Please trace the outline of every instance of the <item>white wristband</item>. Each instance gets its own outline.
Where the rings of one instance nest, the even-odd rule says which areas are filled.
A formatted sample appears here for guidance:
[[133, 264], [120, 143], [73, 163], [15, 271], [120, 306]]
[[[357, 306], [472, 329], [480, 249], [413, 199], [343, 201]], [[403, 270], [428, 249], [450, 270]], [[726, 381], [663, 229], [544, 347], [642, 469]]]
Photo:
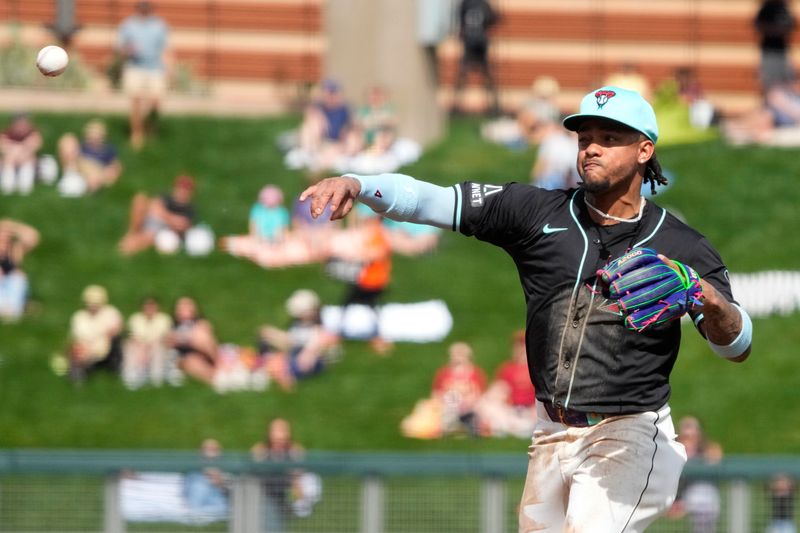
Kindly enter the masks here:
[[719, 345], [712, 343], [709, 339], [708, 344], [715, 353], [723, 358], [730, 359], [738, 357], [744, 353], [752, 343], [752, 322], [748, 314], [738, 304], [732, 304], [740, 313], [742, 320], [742, 327], [738, 336], [729, 345]]

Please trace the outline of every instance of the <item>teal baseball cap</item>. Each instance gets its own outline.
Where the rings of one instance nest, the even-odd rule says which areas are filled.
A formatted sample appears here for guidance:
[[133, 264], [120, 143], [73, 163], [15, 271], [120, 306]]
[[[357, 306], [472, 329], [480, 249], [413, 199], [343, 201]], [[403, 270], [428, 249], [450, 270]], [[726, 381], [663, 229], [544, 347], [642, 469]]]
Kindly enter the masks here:
[[655, 113], [652, 107], [638, 92], [613, 86], [605, 86], [590, 92], [584, 96], [581, 102], [579, 113], [568, 116], [562, 121], [566, 130], [577, 131], [585, 120], [592, 118], [603, 118], [615, 121], [640, 132], [655, 143], [658, 138], [658, 127]]

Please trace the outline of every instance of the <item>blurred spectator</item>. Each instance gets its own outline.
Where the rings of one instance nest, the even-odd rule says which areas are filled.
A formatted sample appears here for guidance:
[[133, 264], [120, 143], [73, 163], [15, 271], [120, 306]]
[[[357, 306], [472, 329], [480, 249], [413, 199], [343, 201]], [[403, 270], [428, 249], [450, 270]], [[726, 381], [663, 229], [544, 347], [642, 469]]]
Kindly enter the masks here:
[[796, 87], [796, 82], [790, 83], [777, 83], [771, 86], [765, 93], [765, 105], [738, 117], [733, 117], [726, 120], [723, 124], [723, 132], [726, 139], [733, 144], [741, 144], [754, 143], [769, 144], [773, 143], [778, 133], [783, 130], [787, 132], [789, 138], [782, 140], [786, 144], [800, 145], [800, 136], [794, 127], [800, 126], [800, 94]]
[[488, 0], [462, 0], [458, 9], [459, 35], [462, 45], [462, 54], [454, 90], [454, 102], [453, 109], [458, 112], [460, 95], [468, 73], [475, 70], [481, 73], [485, 87], [490, 99], [490, 113], [496, 116], [499, 112], [499, 104], [497, 90], [489, 60], [490, 30], [499, 20], [497, 13], [492, 7]]
[[160, 101], [167, 89], [167, 45], [169, 29], [166, 23], [154, 13], [154, 5], [152, 1], [141, 0], [135, 3], [135, 13], [123, 21], [119, 28], [117, 46], [125, 61], [122, 76], [123, 89], [131, 99], [130, 118], [130, 141], [133, 148], [138, 149], [144, 145], [146, 130], [146, 119], [157, 113]]
[[317, 154], [329, 145], [338, 145], [344, 140], [344, 135], [351, 123], [351, 113], [350, 108], [346, 101], [340, 84], [336, 80], [329, 79], [322, 82], [319, 99], [311, 102], [306, 108], [303, 122], [300, 129], [300, 147], [309, 154]]
[[202, 317], [195, 300], [189, 297], [181, 297], [176, 301], [173, 320], [174, 326], [167, 338], [167, 344], [176, 352], [179, 368], [192, 377], [207, 384], [213, 384], [217, 357], [218, 343], [214, 333], [213, 328], [209, 321]]
[[29, 289], [29, 284], [27, 276], [21, 268], [21, 264], [26, 254], [38, 245], [40, 238], [39, 232], [34, 228], [23, 223], [9, 219], [0, 219], [0, 321], [16, 321], [22, 316], [25, 310]]
[[683, 66], [677, 68], [674, 73], [674, 78], [677, 85], [678, 94], [683, 102], [690, 104], [699, 99], [704, 97], [704, 92], [696, 73], [693, 67]]
[[265, 367], [269, 375], [285, 390], [292, 390], [298, 380], [320, 373], [325, 368], [326, 358], [338, 341], [336, 337], [326, 332], [322, 327], [320, 315], [321, 303], [316, 293], [307, 289], [300, 289], [293, 292], [286, 303], [286, 310], [292, 321], [285, 331], [270, 325], [262, 326], [259, 333], [259, 352], [266, 357]]
[[362, 204], [358, 204], [351, 214], [352, 228], [337, 235], [331, 243], [331, 258], [326, 266], [326, 270], [330, 275], [347, 283], [348, 288], [343, 304], [342, 335], [347, 338], [369, 339], [372, 349], [379, 354], [384, 354], [391, 350], [393, 346], [378, 335], [376, 307], [391, 282], [392, 252], [387, 232], [382, 223], [382, 217]]
[[639, 66], [632, 63], [627, 62], [621, 64], [619, 70], [610, 74], [606, 79], [604, 85], [613, 86], [635, 91], [641, 94], [645, 99], [650, 100], [652, 91], [649, 81], [641, 74]]
[[768, 488], [771, 510], [770, 521], [765, 533], [796, 533], [797, 529], [795, 523], [794, 511], [796, 486], [794, 480], [786, 474], [777, 474], [771, 481]]
[[37, 154], [41, 147], [43, 142], [41, 134], [26, 113], [17, 113], [12, 117], [10, 125], [0, 133], [0, 156], [2, 163], [0, 170], [0, 191], [4, 194], [11, 194], [15, 192], [26, 195], [32, 191], [36, 174]]
[[[692, 533], [715, 533], [720, 514], [720, 494], [716, 481], [709, 479], [696, 478], [688, 479], [682, 478], [679, 487], [677, 497], [668, 515], [673, 518], [688, 516]], [[691, 416], [685, 416], [679, 420], [677, 440], [684, 446], [689, 463], [700, 462], [707, 464], [716, 464], [720, 462], [723, 454], [722, 449], [718, 443], [706, 439], [699, 420]]]
[[122, 166], [118, 158], [117, 151], [115, 147], [107, 141], [107, 130], [104, 122], [100, 120], [91, 120], [84, 128], [84, 135], [82, 141], [74, 133], [68, 133], [62, 136], [58, 143], [58, 151], [63, 173], [59, 187], [63, 196], [79, 196], [85, 191], [94, 192], [101, 188], [113, 185], [122, 172]]
[[481, 398], [476, 407], [481, 432], [492, 436], [501, 437], [509, 435], [521, 438], [531, 438], [536, 421], [535, 402], [535, 392], [528, 369], [524, 331], [519, 331], [513, 335], [511, 359], [503, 363], [497, 371], [495, 378]]
[[313, 173], [333, 167], [340, 158], [354, 156], [364, 148], [363, 132], [353, 121], [349, 105], [346, 101], [340, 84], [336, 80], [329, 79], [322, 82], [316, 94], [312, 96], [311, 101], [305, 108], [303, 120], [295, 139], [291, 139], [295, 135], [285, 135], [280, 144], [289, 149], [284, 159], [285, 164], [292, 169], [308, 168]]
[[83, 290], [82, 297], [84, 308], [74, 313], [71, 319], [70, 373], [71, 379], [77, 383], [82, 382], [90, 372], [101, 369], [118, 373], [122, 361], [121, 336], [123, 325], [123, 318], [118, 309], [108, 303], [108, 295], [106, 289], [98, 285], [90, 285]]
[[473, 363], [473, 354], [471, 346], [463, 341], [450, 344], [448, 364], [437, 371], [433, 381], [432, 392], [430, 398], [419, 401], [410, 415], [401, 422], [401, 431], [405, 436], [415, 438], [437, 438], [450, 433], [466, 433], [479, 436], [480, 430], [476, 413], [476, 408], [479, 400], [486, 388], [486, 377], [484, 371]]
[[377, 85], [369, 88], [366, 103], [357, 109], [355, 121], [363, 133], [365, 146], [369, 146], [373, 144], [377, 135], [380, 130], [387, 128], [394, 130], [397, 125], [397, 115], [395, 107], [389, 100], [387, 88]]
[[327, 257], [328, 244], [333, 228], [338, 226], [323, 215], [317, 219], [312, 219], [307, 203], [296, 201], [291, 217], [294, 228], [290, 229], [290, 213], [282, 204], [283, 195], [280, 189], [271, 185], [263, 188], [258, 201], [250, 210], [249, 235], [233, 235], [220, 238], [220, 248], [234, 256], [246, 258], [265, 268], [277, 268], [305, 264], [320, 261]]
[[258, 202], [251, 207], [249, 218], [249, 232], [251, 236], [259, 240], [273, 242], [282, 240], [289, 228], [290, 219], [288, 210], [283, 204], [283, 193], [280, 188], [274, 185], [267, 185], [259, 191]]
[[548, 76], [539, 76], [532, 83], [529, 96], [522, 104], [517, 114], [517, 122], [522, 135], [530, 144], [537, 144], [537, 130], [541, 124], [552, 124], [559, 121], [561, 114], [557, 104], [556, 99], [560, 91], [560, 85], [555, 78]]
[[790, 4], [784, 0], [763, 0], [755, 18], [754, 24], [760, 36], [759, 46], [761, 51], [761, 59], [760, 74], [762, 89], [766, 92], [775, 84], [785, 83], [794, 78], [794, 73], [788, 57], [788, 51], [791, 36], [797, 24], [790, 10]]
[[187, 506], [191, 513], [200, 517], [212, 517], [221, 520], [227, 518], [229, 510], [228, 482], [225, 473], [213, 464], [221, 457], [222, 449], [217, 439], [205, 439], [201, 446], [201, 454], [203, 462], [209, 464], [200, 471], [190, 472], [185, 475], [183, 491]]
[[298, 197], [293, 203], [291, 214], [291, 221], [292, 231], [295, 236], [305, 241], [310, 250], [311, 256], [319, 256], [324, 249], [326, 249], [332, 233], [340, 226], [339, 222], [330, 220], [331, 211], [330, 206], [326, 206], [324, 212], [316, 219], [311, 216], [310, 203], [310, 199], [301, 202]]
[[577, 170], [578, 145], [576, 136], [571, 132], [567, 131], [559, 122], [541, 120], [532, 135], [531, 140], [538, 145], [537, 157], [531, 171], [531, 182], [538, 187], [549, 190], [566, 189], [577, 186], [580, 179]]
[[383, 220], [384, 225], [392, 251], [407, 256], [416, 256], [430, 252], [438, 246], [441, 234], [441, 229], [434, 226], [395, 221], [387, 218]]
[[130, 212], [128, 230], [119, 243], [119, 251], [125, 255], [135, 254], [155, 244], [161, 253], [171, 253], [176, 251], [180, 244], [180, 237], [184, 236], [193, 224], [195, 217], [195, 210], [192, 202], [195, 186], [195, 180], [187, 175], [180, 175], [175, 180], [171, 194], [166, 194], [152, 198], [140, 193], [134, 196]]
[[[284, 521], [291, 516], [305, 517], [310, 515], [314, 506], [321, 498], [322, 484], [318, 475], [288, 466], [285, 469], [271, 472], [263, 477], [263, 491], [265, 498], [265, 518], [264, 525], [267, 532], [284, 532]], [[264, 440], [256, 443], [251, 449], [252, 459], [257, 462], [292, 463], [301, 460], [304, 454], [304, 448], [293, 440], [291, 426], [286, 419], [276, 418], [269, 423]]]
[[689, 107], [689, 119], [690, 123], [694, 128], [701, 129], [707, 129], [717, 118], [717, 112], [712, 102], [706, 98], [701, 84], [694, 69], [690, 67], [680, 67], [676, 69], [674, 77], [677, 87], [678, 95], [681, 101]]
[[328, 169], [340, 173], [352, 172], [366, 174], [392, 172], [404, 165], [415, 161], [421, 156], [421, 146], [412, 139], [398, 137], [395, 107], [388, 102], [386, 90], [378, 85], [369, 90], [367, 103], [356, 111], [352, 118], [338, 82], [326, 80], [321, 87], [321, 95], [306, 107], [304, 120], [296, 140], [291, 133], [284, 134], [278, 144], [288, 151], [283, 161], [291, 169], [310, 169], [312, 180], [318, 171]]
[[160, 386], [166, 377], [167, 363], [167, 338], [172, 328], [172, 320], [169, 315], [161, 311], [159, 303], [154, 297], [146, 297], [142, 303], [140, 310], [132, 315], [128, 321], [128, 338], [124, 344], [122, 376], [127, 388], [136, 389], [148, 382], [156, 386]]

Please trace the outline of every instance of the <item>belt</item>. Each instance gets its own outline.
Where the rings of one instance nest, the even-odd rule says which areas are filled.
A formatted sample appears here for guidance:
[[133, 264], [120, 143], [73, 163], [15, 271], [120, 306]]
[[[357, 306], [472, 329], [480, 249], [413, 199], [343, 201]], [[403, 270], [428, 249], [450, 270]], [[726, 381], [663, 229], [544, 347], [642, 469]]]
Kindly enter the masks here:
[[541, 401], [551, 421], [556, 422], [573, 427], [589, 427], [597, 424], [603, 420], [615, 415], [579, 411], [554, 405], [551, 401]]

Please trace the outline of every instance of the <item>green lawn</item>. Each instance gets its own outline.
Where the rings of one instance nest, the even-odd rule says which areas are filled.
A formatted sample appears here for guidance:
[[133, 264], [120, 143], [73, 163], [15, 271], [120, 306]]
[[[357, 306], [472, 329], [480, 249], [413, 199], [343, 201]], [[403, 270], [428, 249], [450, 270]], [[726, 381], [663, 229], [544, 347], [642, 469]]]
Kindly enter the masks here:
[[[297, 287], [315, 288], [327, 303], [340, 300], [344, 287], [325, 277], [318, 266], [268, 271], [218, 252], [206, 258], [163, 257], [149, 251], [133, 258], [118, 257], [115, 246], [125, 227], [129, 200], [135, 191], [165, 191], [175, 174], [188, 171], [197, 177], [199, 214], [220, 235], [244, 231], [249, 207], [263, 183], [279, 183], [290, 197], [304, 187], [303, 175], [284, 169], [273, 138], [296, 121], [292, 117], [273, 120], [228, 120], [208, 118], [171, 118], [163, 122], [158, 143], [137, 155], [123, 150], [126, 171], [116, 187], [89, 198], [61, 199], [53, 188], [40, 186], [31, 197], [0, 197], [0, 216], [22, 219], [42, 230], [43, 244], [26, 260], [36, 306], [20, 324], [0, 326], [0, 447], [195, 448], [203, 437], [216, 436], [228, 449], [245, 449], [261, 437], [266, 420], [279, 414], [292, 420], [298, 439], [310, 448], [352, 450], [383, 449], [487, 451], [525, 451], [524, 441], [451, 439], [434, 442], [412, 441], [399, 436], [398, 422], [428, 390], [434, 370], [443, 362], [446, 344], [399, 344], [391, 358], [378, 358], [358, 343], [347, 344], [345, 358], [323, 375], [305, 382], [292, 395], [275, 390], [218, 395], [200, 385], [128, 391], [114, 377], [99, 376], [78, 389], [48, 370], [49, 357], [64, 347], [69, 318], [85, 285], [98, 282], [108, 287], [113, 302], [128, 316], [146, 294], [157, 294], [169, 305], [181, 294], [195, 296], [222, 341], [252, 344], [258, 324], [286, 322], [283, 301]], [[717, 246], [733, 272], [800, 268], [800, 242], [791, 235], [798, 222], [800, 160], [794, 150], [731, 148], [712, 140], [703, 144], [664, 147], [659, 154], [662, 163], [677, 176], [676, 184], [656, 201], [679, 211]], [[746, 365], [732, 365], [711, 354], [696, 334], [687, 328], [683, 350], [673, 375], [673, 414], [697, 413], [727, 452], [785, 453], [800, 450], [800, 427], [786, 423], [800, 413], [800, 380], [795, 357], [800, 335], [796, 316], [755, 320], [756, 350]], [[490, 374], [507, 355], [509, 334], [524, 323], [523, 299], [513, 264], [502, 252], [472, 239], [447, 234], [437, 254], [417, 259], [396, 258], [390, 300], [404, 302], [441, 298], [448, 302], [456, 323], [448, 342], [461, 338], [474, 344], [477, 360]], [[414, 176], [444, 184], [469, 179], [497, 182], [526, 179], [535, 152], [513, 152], [481, 142], [475, 120], [455, 121], [447, 138], [406, 171]], [[87, 116], [40, 115], [35, 118], [44, 131], [48, 152], [53, 152], [58, 133], [82, 126]], [[122, 146], [125, 120], [109, 116], [111, 135]]]

